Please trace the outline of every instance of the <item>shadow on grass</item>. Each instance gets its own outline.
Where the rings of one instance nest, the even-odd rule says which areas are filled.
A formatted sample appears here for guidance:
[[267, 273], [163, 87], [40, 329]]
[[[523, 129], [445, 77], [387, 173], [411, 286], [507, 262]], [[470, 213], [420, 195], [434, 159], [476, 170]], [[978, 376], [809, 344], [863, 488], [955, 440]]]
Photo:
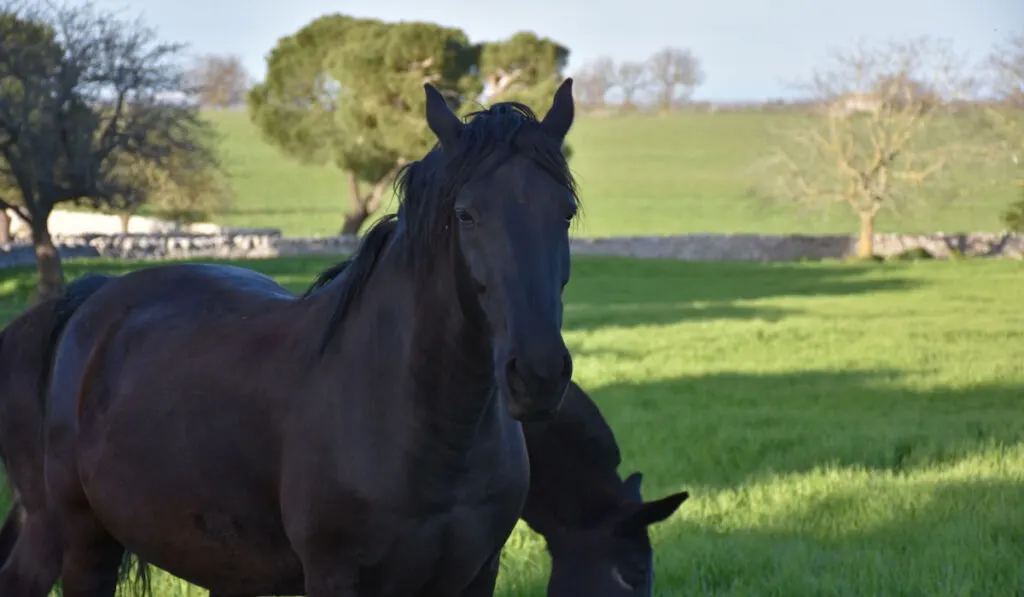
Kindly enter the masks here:
[[573, 278], [566, 290], [566, 331], [586, 330], [610, 325], [629, 326], [668, 324], [684, 321], [718, 319], [761, 319], [774, 322], [794, 313], [795, 309], [772, 306], [735, 304], [741, 301], [753, 301], [791, 297], [838, 296], [910, 290], [921, 286], [922, 280], [897, 277], [902, 265], [822, 263], [687, 262], [617, 258], [575, 258], [573, 266]]
[[[799, 296], [836, 296], [908, 290], [919, 286], [922, 282], [897, 276], [901, 265], [726, 263], [705, 263], [598, 257], [577, 257], [574, 261], [573, 279], [566, 291], [566, 312], [565, 331], [587, 330], [607, 326], [633, 326], [719, 319], [759, 319], [774, 322], [794, 313], [795, 309], [764, 305], [743, 305], [736, 302]], [[201, 259], [194, 262], [231, 264], [253, 269], [273, 277], [295, 293], [304, 291], [320, 271], [341, 260], [341, 255], [294, 258], [260, 259], [236, 261]], [[27, 305], [35, 285], [34, 268], [12, 268], [0, 272], [0, 301], [11, 303], [0, 306], [5, 317], [11, 317]], [[71, 280], [88, 272], [123, 273], [162, 262], [127, 262], [116, 260], [70, 260], [65, 263], [66, 278]]]
[[1023, 385], [979, 385], [968, 388], [941, 388], [924, 391], [900, 386], [902, 374], [894, 371], [808, 372], [765, 375], [730, 373], [639, 383], [622, 383], [585, 389], [594, 398], [615, 432], [623, 452], [624, 467], [645, 472], [645, 488], [657, 495], [692, 486], [724, 488], [776, 474], [804, 473], [820, 467], [856, 467], [899, 474], [911, 469], [958, 459], [985, 446], [1014, 444], [1024, 440], [1024, 420], [1018, 407], [1024, 396]]

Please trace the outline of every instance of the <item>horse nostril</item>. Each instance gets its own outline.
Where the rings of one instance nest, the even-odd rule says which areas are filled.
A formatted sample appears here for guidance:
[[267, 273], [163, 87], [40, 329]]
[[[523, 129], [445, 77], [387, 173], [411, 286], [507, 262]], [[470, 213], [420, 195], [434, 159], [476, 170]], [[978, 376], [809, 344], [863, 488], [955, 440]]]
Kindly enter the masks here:
[[507, 362], [505, 367], [506, 379], [509, 386], [515, 393], [525, 393], [525, 387], [523, 379], [520, 375], [518, 359], [516, 357], [512, 357]]

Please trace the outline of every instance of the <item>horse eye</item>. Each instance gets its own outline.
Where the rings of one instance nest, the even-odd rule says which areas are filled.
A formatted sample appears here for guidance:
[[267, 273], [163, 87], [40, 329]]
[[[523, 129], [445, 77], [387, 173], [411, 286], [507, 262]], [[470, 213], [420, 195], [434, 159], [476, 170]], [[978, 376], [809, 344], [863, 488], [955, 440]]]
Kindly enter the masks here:
[[465, 210], [459, 208], [456, 212], [456, 216], [460, 222], [465, 223], [471, 223], [474, 221], [472, 216]]

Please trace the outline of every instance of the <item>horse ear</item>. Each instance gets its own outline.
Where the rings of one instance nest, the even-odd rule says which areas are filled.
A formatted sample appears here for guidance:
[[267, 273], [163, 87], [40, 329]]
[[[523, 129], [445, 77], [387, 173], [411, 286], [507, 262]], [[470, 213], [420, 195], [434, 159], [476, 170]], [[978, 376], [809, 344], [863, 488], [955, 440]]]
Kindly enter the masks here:
[[563, 141], [573, 123], [574, 117], [574, 102], [572, 92], [573, 79], [569, 77], [564, 80], [555, 93], [552, 106], [542, 121], [543, 127], [551, 136]]
[[634, 472], [625, 479], [623, 483], [623, 491], [626, 497], [637, 502], [642, 502], [641, 486], [642, 482], [642, 472]]
[[630, 509], [630, 511], [619, 523], [621, 527], [633, 529], [646, 527], [665, 520], [672, 515], [689, 496], [688, 492], [682, 491], [654, 501], [642, 503]]
[[457, 142], [461, 135], [464, 124], [450, 108], [441, 93], [430, 83], [425, 83], [424, 87], [426, 95], [426, 117], [427, 123], [432, 132], [436, 135], [442, 146], [449, 147]]

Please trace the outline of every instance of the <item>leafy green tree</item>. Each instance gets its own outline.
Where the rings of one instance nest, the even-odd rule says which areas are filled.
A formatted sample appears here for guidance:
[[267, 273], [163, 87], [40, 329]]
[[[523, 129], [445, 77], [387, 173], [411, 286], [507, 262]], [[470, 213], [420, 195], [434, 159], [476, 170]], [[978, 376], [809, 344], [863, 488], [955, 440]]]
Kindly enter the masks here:
[[479, 93], [479, 83], [469, 74], [475, 62], [475, 50], [462, 30], [421, 22], [404, 22], [395, 24], [362, 28], [351, 35], [327, 59], [328, 72], [339, 85], [339, 103], [334, 122], [342, 133], [339, 145], [342, 154], [353, 163], [355, 156], [374, 157], [358, 178], [369, 190], [353, 189], [352, 195], [360, 198], [347, 215], [342, 233], [355, 234], [366, 219], [378, 209], [398, 169], [406, 163], [422, 156], [436, 142], [422, 115], [425, 109], [424, 82], [430, 82], [445, 94], [453, 108], [460, 109], [465, 95]]
[[14, 181], [20, 193], [20, 206], [12, 206], [30, 223], [38, 274], [36, 299], [51, 297], [62, 289], [65, 275], [46, 222], [56, 204], [85, 201], [97, 205], [113, 205], [119, 200], [122, 182], [114, 173], [116, 163], [127, 155], [160, 164], [175, 152], [189, 152], [197, 159], [215, 162], [215, 157], [196, 137], [210, 126], [200, 119], [197, 108], [167, 97], [185, 90], [177, 57], [183, 46], [159, 42], [153, 29], [96, 10], [92, 4], [61, 5], [0, 0], [0, 178]]
[[[569, 49], [555, 41], [528, 31], [515, 33], [506, 40], [481, 44], [478, 71], [485, 86], [484, 92], [489, 94], [488, 102], [507, 101], [518, 101], [532, 108], [542, 118], [550, 107], [550, 99], [563, 80], [570, 54]], [[572, 157], [572, 147], [567, 142], [562, 147], [567, 159]]]
[[163, 163], [156, 163], [126, 156], [116, 165], [115, 174], [119, 180], [117, 199], [112, 205], [100, 207], [101, 211], [112, 213], [121, 218], [121, 231], [127, 233], [131, 217], [143, 209], [156, 216], [183, 224], [198, 222], [230, 206], [235, 197], [227, 178], [220, 168], [201, 159], [192, 154], [176, 153]]
[[422, 117], [424, 105], [423, 83], [430, 82], [442, 92], [454, 110], [464, 114], [475, 109], [486, 79], [514, 72], [514, 79], [493, 100], [514, 99], [545, 111], [550, 97], [560, 82], [569, 51], [556, 43], [525, 32], [497, 44], [472, 45], [462, 30], [423, 22], [388, 23], [336, 14], [319, 18], [293, 35], [280, 39], [268, 58], [266, 82], [256, 86], [249, 95], [250, 116], [267, 140], [292, 158], [311, 164], [332, 164], [347, 173], [350, 203], [340, 232], [353, 235], [381, 205], [400, 166], [423, 155], [435, 142]]
[[485, 92], [489, 93], [489, 101], [518, 101], [538, 110], [543, 110], [538, 116], [543, 117], [550, 102], [550, 98], [564, 78], [563, 73], [569, 60], [570, 52], [568, 48], [548, 38], [542, 38], [526, 30], [515, 34], [506, 40], [486, 43], [480, 48], [479, 71], [486, 85]]
[[[394, 167], [397, 157], [377, 143], [378, 138], [369, 127], [374, 123], [367, 118], [365, 127], [358, 127], [355, 114], [340, 118], [342, 88], [328, 69], [328, 58], [345, 45], [351, 35], [353, 41], [370, 39], [386, 30], [386, 25], [379, 21], [334, 14], [318, 18], [293, 35], [281, 38], [267, 59], [267, 72], [264, 82], [253, 87], [248, 96], [249, 115], [265, 139], [288, 156], [303, 163], [319, 165], [332, 164], [346, 173], [350, 189], [350, 206], [342, 233], [353, 233], [359, 229], [377, 198], [373, 194]], [[360, 184], [372, 184], [371, 192], [361, 191]], [[343, 92], [349, 95], [357, 93], [357, 89], [348, 89]]]
[[409, 160], [419, 157], [432, 142], [422, 118], [424, 82], [430, 81], [449, 96], [454, 108], [461, 103], [462, 94], [473, 92], [474, 82], [468, 74], [474, 63], [474, 49], [462, 31], [427, 23], [405, 22], [395, 24], [331, 14], [314, 21], [295, 34], [281, 39], [267, 60], [268, 72], [264, 83], [255, 87], [249, 97], [250, 116], [267, 140], [292, 157], [305, 163], [334, 165], [347, 173], [350, 203], [340, 232], [354, 235], [381, 204], [398, 169]]

